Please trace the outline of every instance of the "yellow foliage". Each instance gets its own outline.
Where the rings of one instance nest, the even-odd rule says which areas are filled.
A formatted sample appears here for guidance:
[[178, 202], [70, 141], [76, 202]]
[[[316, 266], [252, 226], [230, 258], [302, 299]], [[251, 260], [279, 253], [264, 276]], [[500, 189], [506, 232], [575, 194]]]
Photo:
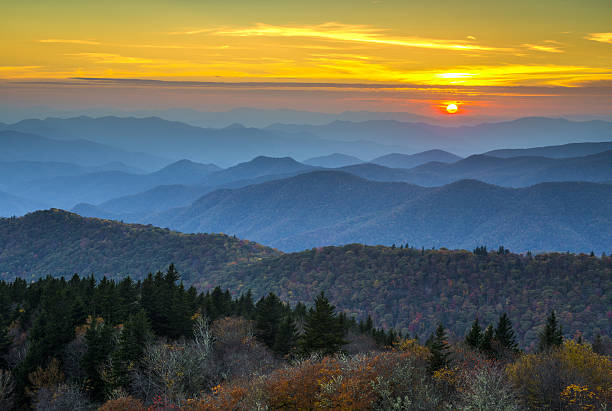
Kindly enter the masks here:
[[[528, 405], [533, 408], [543, 407], [555, 401], [569, 405], [573, 404], [584, 409], [594, 409], [595, 404], [612, 401], [612, 362], [610, 358], [593, 352], [591, 346], [584, 344], [580, 344], [572, 340], [566, 340], [562, 346], [547, 353], [523, 355], [514, 362], [508, 365], [506, 369], [507, 375], [519, 392], [523, 394]], [[556, 398], [545, 395], [555, 389], [550, 386], [550, 377], [553, 373], [562, 382], [564, 389], [556, 394]]]
[[399, 342], [395, 343], [394, 348], [399, 351], [405, 352], [415, 356], [418, 358], [425, 359], [429, 358], [430, 354], [429, 349], [425, 346], [421, 345], [414, 339], [408, 339], [406, 338]]

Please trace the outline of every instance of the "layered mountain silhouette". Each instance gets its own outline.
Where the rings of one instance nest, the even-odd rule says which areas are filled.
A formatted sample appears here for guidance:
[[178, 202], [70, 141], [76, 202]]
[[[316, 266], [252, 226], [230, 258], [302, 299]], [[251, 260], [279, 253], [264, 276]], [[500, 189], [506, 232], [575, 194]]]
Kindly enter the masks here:
[[39, 201], [43, 201], [56, 207], [70, 208], [79, 203], [100, 203], [110, 199], [142, 192], [160, 185], [167, 185], [180, 183], [189, 184], [197, 183], [220, 168], [211, 164], [199, 164], [187, 160], [183, 160], [172, 164], [156, 172], [145, 174], [132, 174], [119, 171], [106, 171], [67, 176], [60, 176], [30, 181], [25, 185], [12, 188], [11, 193]]
[[234, 190], [218, 190], [204, 196], [188, 207], [166, 211], [151, 218], [146, 222], [186, 232], [222, 232], [247, 238], [285, 250], [298, 250], [321, 245], [357, 242], [376, 244], [408, 243], [428, 247], [472, 248], [481, 245], [496, 247], [501, 244], [518, 251], [562, 250], [602, 251], [612, 249], [612, 186], [605, 184], [579, 183], [548, 183], [520, 189], [505, 188], [470, 180], [461, 181], [441, 187], [425, 188], [403, 183], [372, 182], [341, 171], [317, 171], [282, 180], [278, 180]]
[[441, 150], [430, 150], [411, 155], [397, 153], [393, 153], [373, 159], [369, 162], [391, 168], [400, 168], [409, 169], [430, 162], [452, 163], [461, 160], [462, 158], [451, 153]]
[[520, 149], [504, 149], [489, 151], [484, 155], [503, 158], [531, 156], [535, 156], [551, 158], [567, 158], [591, 155], [612, 150], [612, 141], [606, 142], [584, 143], [573, 143], [561, 145], [539, 147]]
[[0, 144], [2, 148], [0, 152], [0, 161], [27, 161], [72, 163], [87, 166], [99, 166], [103, 164], [120, 162], [133, 168], [152, 170], [169, 163], [169, 161], [161, 157], [139, 152], [129, 152], [102, 144], [82, 139], [54, 139], [34, 134], [10, 130], [0, 131]]
[[486, 123], [473, 126], [445, 127], [422, 123], [413, 123], [390, 120], [373, 120], [360, 122], [338, 121], [323, 125], [274, 124], [266, 129], [291, 133], [307, 133], [321, 138], [348, 141], [368, 140], [410, 149], [412, 152], [433, 149], [442, 149], [463, 155], [503, 148], [520, 148], [565, 143], [610, 141], [612, 134], [612, 123], [603, 121], [572, 121], [564, 119], [542, 118], [533, 117], [495, 123]]
[[238, 125], [215, 129], [198, 127], [179, 122], [166, 120], [156, 117], [141, 118], [129, 117], [109, 117], [93, 118], [82, 116], [68, 119], [55, 118], [23, 120], [17, 123], [2, 126], [7, 129], [37, 134], [56, 139], [85, 139], [129, 151], [143, 151], [156, 156], [178, 160], [184, 158], [200, 162], [213, 162], [223, 166], [227, 166], [248, 160], [260, 155], [279, 157], [288, 156], [296, 158], [306, 158], [323, 155], [333, 152], [341, 152], [353, 155], [365, 153], [369, 155], [382, 155], [399, 147], [388, 147], [381, 143], [368, 141], [356, 142], [336, 141], [324, 139], [305, 133], [295, 133], [245, 127]]

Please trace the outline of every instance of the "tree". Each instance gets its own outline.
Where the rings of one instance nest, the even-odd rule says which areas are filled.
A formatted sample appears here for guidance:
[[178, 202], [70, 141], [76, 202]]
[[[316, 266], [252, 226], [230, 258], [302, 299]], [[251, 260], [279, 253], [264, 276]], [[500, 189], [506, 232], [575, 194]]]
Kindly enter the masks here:
[[87, 387], [91, 392], [94, 399], [99, 400], [104, 400], [104, 381], [100, 373], [100, 370], [113, 350], [114, 346], [114, 335], [115, 331], [113, 327], [107, 324], [101, 319], [92, 319], [85, 335], [85, 340], [87, 345], [87, 349], [81, 361], [81, 364], [87, 375], [88, 381]]
[[518, 345], [515, 334], [512, 328], [512, 324], [506, 313], [503, 313], [500, 317], [496, 328], [495, 329], [495, 338], [502, 348], [506, 349], [510, 351], [518, 351]]
[[541, 332], [539, 336], [538, 350], [542, 352], [546, 351], [552, 348], [557, 347], [561, 345], [563, 341], [562, 328], [558, 322], [556, 318], [555, 311], [553, 310], [547, 319], [544, 328]]
[[478, 318], [476, 318], [473, 323], [471, 328], [465, 339], [466, 344], [471, 347], [475, 349], [480, 349], [483, 337], [482, 330], [479, 324]]
[[429, 360], [429, 368], [431, 372], [447, 367], [450, 362], [450, 348], [446, 340], [447, 340], [446, 331], [443, 325], [440, 322], [434, 334], [429, 347], [431, 352]]
[[272, 348], [275, 343], [276, 337], [281, 321], [283, 313], [283, 305], [279, 298], [274, 293], [270, 293], [269, 295], [260, 299], [256, 305], [255, 324], [255, 334], [260, 341], [264, 343], [267, 347]]
[[494, 330], [492, 325], [489, 325], [485, 330], [482, 336], [479, 348], [483, 352], [489, 355], [493, 355], [493, 347], [492, 345], [494, 337]]
[[294, 348], [296, 343], [297, 334], [297, 330], [295, 322], [291, 315], [286, 315], [279, 327], [278, 331], [276, 335], [273, 350], [278, 354], [285, 356], [289, 355]]
[[324, 355], [332, 355], [340, 351], [347, 342], [344, 339], [344, 331], [341, 323], [335, 313], [335, 307], [331, 305], [322, 291], [321, 294], [316, 297], [314, 307], [309, 310], [306, 316], [304, 327], [304, 333], [301, 343], [301, 348], [304, 354], [320, 353]]
[[127, 387], [129, 381], [129, 377], [128, 373], [133, 369], [141, 362], [146, 345], [152, 340], [153, 333], [147, 316], [143, 309], [137, 313], [130, 316], [119, 335], [117, 348], [112, 355], [112, 368], [111, 373], [113, 381], [113, 385]]

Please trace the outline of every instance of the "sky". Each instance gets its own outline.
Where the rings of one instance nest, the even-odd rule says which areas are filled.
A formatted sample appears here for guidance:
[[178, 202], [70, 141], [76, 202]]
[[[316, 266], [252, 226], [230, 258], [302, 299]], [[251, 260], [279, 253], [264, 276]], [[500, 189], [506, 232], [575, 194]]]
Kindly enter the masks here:
[[[285, 108], [335, 113], [352, 110], [407, 112], [438, 118], [510, 118], [535, 115], [598, 118], [612, 118], [612, 6], [609, 0], [519, 0], [500, 2], [487, 0], [437, 1], [343, 0], [326, 1], [218, 0], [127, 1], [37, 0], [5, 2], [0, 20], [0, 109], [20, 108], [26, 116], [30, 107], [50, 107], [55, 109], [116, 108], [127, 110], [180, 108], [222, 112], [236, 107]], [[458, 111], [450, 115], [445, 107], [456, 103]]]

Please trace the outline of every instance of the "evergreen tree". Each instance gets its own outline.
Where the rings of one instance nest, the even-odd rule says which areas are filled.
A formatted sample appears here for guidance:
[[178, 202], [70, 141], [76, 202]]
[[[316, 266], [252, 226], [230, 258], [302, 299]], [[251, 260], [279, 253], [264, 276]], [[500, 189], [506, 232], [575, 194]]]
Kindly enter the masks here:
[[323, 292], [316, 297], [314, 307], [309, 310], [305, 319], [304, 330], [304, 334], [301, 341], [301, 349], [304, 354], [319, 353], [326, 355], [332, 355], [340, 351], [343, 345], [348, 344], [344, 339], [344, 331], [341, 323], [335, 313], [335, 307], [331, 305]]
[[112, 377], [114, 386], [127, 388], [129, 384], [129, 371], [135, 368], [141, 361], [146, 345], [152, 340], [153, 334], [149, 320], [145, 311], [142, 310], [129, 317], [122, 329], [118, 339], [117, 349], [112, 353]]
[[100, 369], [107, 359], [114, 347], [114, 328], [103, 321], [99, 322], [94, 318], [85, 335], [87, 350], [81, 360], [81, 364], [87, 376], [88, 380], [86, 386], [91, 393], [93, 398], [97, 400], [103, 400], [105, 384], [100, 374]]
[[283, 313], [283, 305], [279, 298], [271, 292], [269, 295], [260, 299], [256, 305], [255, 324], [255, 331], [257, 338], [270, 348], [273, 348], [276, 340], [276, 335], [278, 331]]
[[447, 342], [446, 330], [440, 322], [431, 340], [430, 349], [429, 368], [431, 372], [447, 367], [450, 362], [450, 348]]
[[494, 337], [494, 330], [492, 325], [487, 326], [487, 327], [482, 335], [481, 341], [479, 347], [481, 351], [489, 355], [493, 355], [493, 349], [492, 345]]
[[495, 340], [499, 343], [501, 347], [510, 351], [518, 351], [518, 344], [516, 340], [515, 334], [512, 328], [512, 324], [506, 313], [503, 313], [500, 317], [497, 325], [495, 329]]
[[465, 339], [465, 343], [469, 346], [475, 349], [479, 349], [481, 345], [483, 339], [483, 335], [481, 327], [480, 327], [478, 318], [476, 318], [472, 325], [470, 330]]
[[552, 348], [557, 347], [561, 345], [563, 340], [562, 329], [556, 318], [554, 309], [548, 317], [544, 328], [539, 336], [538, 350], [542, 352], [546, 351]]
[[296, 345], [297, 335], [297, 329], [292, 315], [286, 315], [280, 325], [276, 334], [273, 349], [276, 353], [284, 357], [288, 356], [294, 349]]

